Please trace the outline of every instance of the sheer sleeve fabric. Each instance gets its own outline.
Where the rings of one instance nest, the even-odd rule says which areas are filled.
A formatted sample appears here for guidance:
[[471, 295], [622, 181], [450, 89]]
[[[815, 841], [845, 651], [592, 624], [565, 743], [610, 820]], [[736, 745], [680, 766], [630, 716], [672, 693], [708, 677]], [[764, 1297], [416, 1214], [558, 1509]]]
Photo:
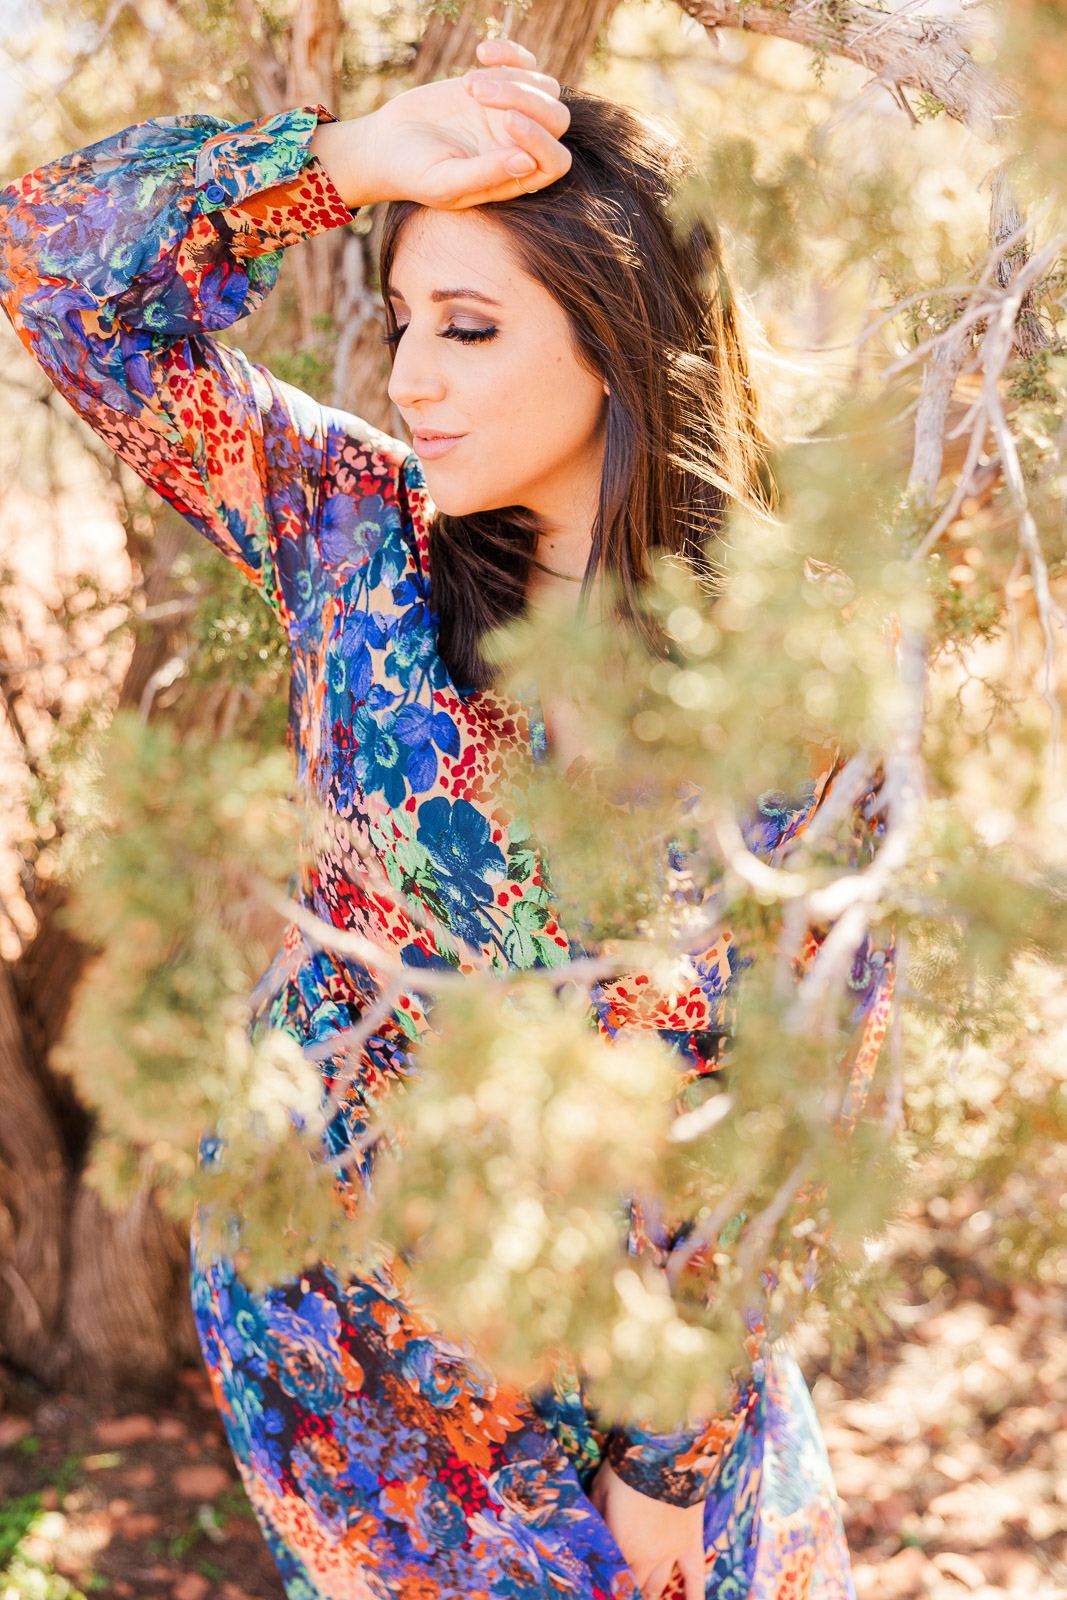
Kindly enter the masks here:
[[238, 126], [203, 115], [163, 118], [136, 125], [30, 173], [0, 193], [0, 299], [19, 337], [60, 392], [113, 450], [256, 584], [288, 629], [308, 592], [309, 538], [318, 520], [329, 429], [320, 405], [212, 337], [255, 309], [275, 284], [283, 248], [350, 221], [352, 214], [309, 149], [314, 128], [331, 113], [310, 106]]
[[[607, 1437], [604, 1456], [628, 1485], [651, 1497], [682, 1506], [700, 1502], [714, 1495], [734, 1456], [734, 1445], [754, 1422], [750, 1414], [760, 1399], [752, 1385], [738, 1384], [720, 1409], [690, 1429], [661, 1434], [633, 1425], [616, 1426]], [[850, 1037], [841, 1062], [839, 1127], [846, 1136], [861, 1113], [887, 1030], [892, 997], [894, 969], [892, 935], [880, 942], [868, 935], [856, 952], [850, 974]], [[784, 865], [820, 808], [827, 800], [844, 764], [835, 759], [812, 787], [811, 794], [792, 803], [779, 792], [760, 797], [744, 830], [748, 848], [769, 864]], [[880, 784], [877, 780], [852, 808], [847, 864], [857, 869], [868, 861], [886, 822], [880, 806]], [[642, 1207], [638, 1198], [633, 1204], [630, 1247], [633, 1254], [662, 1256], [686, 1236]], [[830, 928], [809, 926], [794, 966], [798, 983], [811, 966]], [[722, 965], [720, 1024], [727, 1021], [729, 989], [741, 974], [736, 954]], [[763, 1332], [757, 1320], [749, 1346], [757, 1359]], [[715, 1069], [715, 1062], [702, 1062], [697, 1051], [691, 1075]], [[700, 961], [693, 961], [699, 979], [693, 995], [708, 991]], [[685, 997], [673, 997], [676, 1024], [685, 1018]], [[817, 1269], [817, 1248], [813, 1248], [808, 1265], [809, 1274]]]

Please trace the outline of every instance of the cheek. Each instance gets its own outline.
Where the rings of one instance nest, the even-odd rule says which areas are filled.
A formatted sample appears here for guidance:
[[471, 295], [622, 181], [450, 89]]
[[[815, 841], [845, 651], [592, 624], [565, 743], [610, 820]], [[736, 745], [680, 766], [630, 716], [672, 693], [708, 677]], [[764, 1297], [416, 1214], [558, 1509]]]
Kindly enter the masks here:
[[533, 449], [550, 452], [555, 445], [569, 449], [596, 425], [602, 397], [601, 384], [577, 364], [570, 351], [563, 354], [528, 345], [520, 354], [502, 364], [482, 392], [483, 416], [495, 432], [514, 438], [516, 448], [524, 454]]

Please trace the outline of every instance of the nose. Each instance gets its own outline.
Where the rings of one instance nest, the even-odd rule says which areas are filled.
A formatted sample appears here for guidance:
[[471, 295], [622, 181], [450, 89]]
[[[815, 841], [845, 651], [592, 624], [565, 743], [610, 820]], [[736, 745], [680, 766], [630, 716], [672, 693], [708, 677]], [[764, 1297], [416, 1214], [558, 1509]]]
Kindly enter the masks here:
[[389, 397], [401, 411], [424, 404], [439, 402], [445, 397], [446, 385], [434, 357], [433, 336], [421, 336], [409, 323], [395, 349], [392, 369], [387, 389]]

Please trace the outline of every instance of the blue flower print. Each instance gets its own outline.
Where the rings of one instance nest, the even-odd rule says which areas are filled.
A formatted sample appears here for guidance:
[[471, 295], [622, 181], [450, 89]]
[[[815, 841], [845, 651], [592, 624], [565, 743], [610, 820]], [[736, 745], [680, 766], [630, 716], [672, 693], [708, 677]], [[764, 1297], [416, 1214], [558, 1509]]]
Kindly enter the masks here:
[[318, 1458], [315, 1447], [319, 1440], [313, 1437], [297, 1444], [290, 1453], [293, 1473], [323, 1526], [336, 1540], [343, 1538], [348, 1528], [350, 1511], [357, 1508], [358, 1502], [350, 1487], [336, 1471], [332, 1472]]
[[322, 569], [317, 545], [307, 537], [279, 539], [274, 556], [281, 587], [289, 599], [297, 630], [300, 634], [321, 623], [323, 596]]
[[746, 823], [743, 830], [745, 841], [749, 849], [758, 854], [771, 851], [777, 846], [787, 827], [794, 809], [781, 791], [767, 791], [758, 798], [754, 815]]
[[[373, 679], [373, 664], [370, 650], [384, 648], [392, 631], [393, 624], [378, 612], [364, 612], [353, 606], [345, 612], [340, 620], [340, 637], [331, 646], [328, 670], [331, 690], [336, 697], [347, 692], [357, 704], [365, 700], [370, 692]], [[340, 711], [347, 712], [348, 706], [339, 707]]]
[[499, 1574], [493, 1586], [493, 1596], [510, 1597], [510, 1600], [541, 1600], [545, 1592], [544, 1574], [524, 1561], [517, 1548], [511, 1547], [503, 1551], [500, 1562]]
[[443, 796], [435, 796], [423, 805], [417, 837], [429, 855], [438, 873], [440, 891], [450, 913], [449, 925], [470, 942], [477, 943], [485, 936], [486, 920], [478, 908], [493, 903], [493, 891], [487, 879], [489, 874], [500, 877], [505, 871], [504, 856], [491, 839], [488, 819], [462, 798], [451, 802]]
[[357, 744], [353, 765], [355, 774], [366, 795], [382, 792], [388, 807], [395, 809], [402, 804], [407, 794], [407, 751], [398, 738], [395, 729], [397, 714], [393, 711], [385, 711], [374, 716], [368, 704], [356, 706], [352, 719], [353, 736]]
[[226, 1326], [224, 1336], [232, 1361], [246, 1365], [257, 1377], [265, 1376], [267, 1369], [267, 1349], [269, 1341], [269, 1329], [256, 1303], [240, 1280], [235, 1280], [228, 1294], [223, 1294], [231, 1320]]
[[527, 1526], [546, 1527], [564, 1505], [575, 1502], [579, 1497], [579, 1487], [560, 1470], [561, 1454], [550, 1450], [545, 1457], [516, 1462], [495, 1473], [492, 1480], [495, 1490], [509, 1507], [516, 1511]]
[[405, 1346], [401, 1360], [401, 1369], [405, 1378], [417, 1385], [420, 1391], [438, 1408], [451, 1406], [463, 1391], [465, 1374], [461, 1360], [449, 1359], [431, 1340], [414, 1338]]
[[425, 1462], [428, 1439], [426, 1433], [390, 1416], [373, 1404], [347, 1407], [334, 1420], [334, 1430], [339, 1446], [347, 1451], [348, 1461], [345, 1476], [367, 1499], [387, 1480], [409, 1480], [418, 1475]]
[[[418, 678], [429, 672], [434, 680], [437, 676], [434, 670], [441, 663], [436, 648], [436, 630], [430, 626], [426, 607], [420, 602], [411, 604], [400, 611], [389, 650], [384, 663], [386, 673], [395, 678], [407, 689], [413, 688]], [[406, 578], [393, 595], [399, 605], [398, 595], [413, 587]], [[432, 687], [440, 687], [439, 683], [432, 680]]]
[[[389, 518], [382, 515], [384, 504], [380, 495], [362, 498], [357, 506], [349, 495], [337, 492], [326, 499], [321, 518], [321, 539], [323, 558], [327, 567], [338, 572], [362, 571], [381, 547], [389, 531]], [[398, 521], [395, 508], [390, 508], [391, 519]]]
[[426, 1485], [415, 1506], [415, 1521], [417, 1529], [427, 1544], [434, 1548], [455, 1548], [464, 1544], [469, 1536], [467, 1520], [461, 1504], [439, 1484], [432, 1482]]
[[[265, 1423], [261, 1423], [259, 1427], [251, 1436], [248, 1445], [249, 1460], [254, 1471], [273, 1492], [280, 1494], [285, 1492], [287, 1478], [291, 1480], [288, 1457], [289, 1449], [285, 1440], [277, 1435], [265, 1432]], [[227, 1428], [232, 1438], [235, 1432], [233, 1412], [227, 1419]]]
[[795, 830], [795, 825], [806, 815], [814, 798], [814, 784], [804, 785], [802, 793], [792, 798], [777, 790], [765, 791], [756, 802], [755, 814], [746, 820], [742, 830], [749, 849], [758, 854], [769, 853], [778, 848]]
[[385, 536], [368, 564], [368, 587], [372, 591], [381, 585], [387, 586], [391, 596], [401, 580], [408, 562], [407, 550], [401, 534], [399, 512], [395, 506], [386, 506], [380, 495], [374, 495], [363, 500], [360, 507], [361, 515], [369, 513], [381, 520]]
[[205, 272], [201, 287], [202, 326], [206, 329], [222, 329], [228, 327], [240, 315], [246, 299], [249, 285], [247, 275], [243, 273], [234, 273], [221, 264]]
[[431, 787], [437, 776], [437, 757], [433, 746], [455, 758], [460, 752], [460, 739], [455, 723], [446, 712], [435, 712], [423, 705], [413, 704], [402, 707], [398, 713], [395, 726], [397, 736], [409, 753], [407, 765], [410, 788], [416, 794], [425, 792]]
[[[322, 1321], [304, 1313], [310, 1301], [321, 1299], [306, 1296], [299, 1311], [285, 1305], [271, 1306], [268, 1313], [269, 1325], [266, 1343], [273, 1373], [284, 1393], [297, 1400], [316, 1416], [327, 1416], [341, 1403], [346, 1387], [339, 1363], [328, 1339], [324, 1342]], [[335, 1319], [337, 1309], [330, 1306]]]

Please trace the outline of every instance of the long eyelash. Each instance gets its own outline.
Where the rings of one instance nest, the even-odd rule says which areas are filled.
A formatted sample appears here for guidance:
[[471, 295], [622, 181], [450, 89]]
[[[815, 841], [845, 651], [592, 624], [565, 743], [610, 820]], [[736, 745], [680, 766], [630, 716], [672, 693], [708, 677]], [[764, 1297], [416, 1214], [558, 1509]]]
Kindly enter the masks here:
[[456, 328], [445, 330], [443, 336], [453, 338], [464, 343], [473, 343], [482, 342], [495, 336], [498, 330], [496, 326], [490, 326], [484, 329], [475, 330]]
[[[477, 330], [456, 328], [446, 329], [441, 336], [455, 339], [463, 343], [476, 343], [485, 341], [497, 335], [498, 329], [494, 324], [486, 328]], [[395, 347], [406, 330], [406, 325], [397, 329], [396, 333], [386, 333], [381, 336], [381, 342], [386, 345]]]

